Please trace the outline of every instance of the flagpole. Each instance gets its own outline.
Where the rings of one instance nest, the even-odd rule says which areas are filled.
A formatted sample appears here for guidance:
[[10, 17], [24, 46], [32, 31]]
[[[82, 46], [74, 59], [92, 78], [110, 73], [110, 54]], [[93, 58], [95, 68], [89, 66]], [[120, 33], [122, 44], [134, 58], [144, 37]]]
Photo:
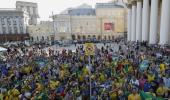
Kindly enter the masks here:
[[89, 54], [89, 60], [88, 58], [89, 62], [89, 76], [90, 88], [90, 100], [91, 100], [91, 96], [92, 92], [91, 87], [91, 59]]
[[89, 56], [94, 55], [94, 48], [95, 50], [94, 45], [93, 43], [85, 43], [85, 53], [88, 57], [88, 65], [89, 75], [89, 79], [90, 85], [89, 83], [90, 87], [90, 100], [91, 100], [92, 92], [91, 78], [91, 66], [92, 68], [91, 61], [91, 57]]

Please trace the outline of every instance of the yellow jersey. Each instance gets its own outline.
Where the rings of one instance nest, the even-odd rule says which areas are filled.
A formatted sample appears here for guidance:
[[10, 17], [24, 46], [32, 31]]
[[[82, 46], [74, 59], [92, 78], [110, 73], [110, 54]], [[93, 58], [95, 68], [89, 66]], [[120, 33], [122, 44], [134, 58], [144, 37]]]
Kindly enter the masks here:
[[128, 96], [128, 100], [141, 100], [141, 98], [139, 94], [131, 94]]

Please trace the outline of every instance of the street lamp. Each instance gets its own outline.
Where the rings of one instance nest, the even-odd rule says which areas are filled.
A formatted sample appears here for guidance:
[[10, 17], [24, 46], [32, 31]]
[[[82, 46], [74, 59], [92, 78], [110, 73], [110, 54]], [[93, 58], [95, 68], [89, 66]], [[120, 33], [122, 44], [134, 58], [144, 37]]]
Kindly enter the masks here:
[[52, 11], [52, 16], [53, 28], [53, 34], [55, 38], [55, 31], [56, 33], [55, 29], [55, 26], [54, 15]]
[[102, 36], [103, 38], [103, 31], [102, 33], [103, 29], [102, 16], [100, 19], [100, 28], [101, 36], [101, 40], [103, 40]]

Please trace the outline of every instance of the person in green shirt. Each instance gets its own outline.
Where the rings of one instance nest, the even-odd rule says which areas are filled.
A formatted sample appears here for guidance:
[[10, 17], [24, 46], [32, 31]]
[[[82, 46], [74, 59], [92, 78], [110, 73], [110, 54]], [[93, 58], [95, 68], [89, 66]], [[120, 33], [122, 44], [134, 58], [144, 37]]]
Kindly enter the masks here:
[[0, 93], [0, 100], [3, 100], [3, 95], [4, 94]]

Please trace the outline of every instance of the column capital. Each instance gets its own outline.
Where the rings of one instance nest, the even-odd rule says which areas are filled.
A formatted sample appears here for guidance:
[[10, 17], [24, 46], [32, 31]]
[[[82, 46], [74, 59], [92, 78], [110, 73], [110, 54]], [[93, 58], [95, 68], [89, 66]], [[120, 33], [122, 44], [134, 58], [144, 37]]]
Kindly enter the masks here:
[[132, 4], [127, 4], [128, 9], [129, 8], [132, 8]]
[[138, 2], [143, 2], [143, 0], [135, 0]]
[[131, 0], [131, 4], [134, 5], [136, 5], [137, 1], [135, 0]]

